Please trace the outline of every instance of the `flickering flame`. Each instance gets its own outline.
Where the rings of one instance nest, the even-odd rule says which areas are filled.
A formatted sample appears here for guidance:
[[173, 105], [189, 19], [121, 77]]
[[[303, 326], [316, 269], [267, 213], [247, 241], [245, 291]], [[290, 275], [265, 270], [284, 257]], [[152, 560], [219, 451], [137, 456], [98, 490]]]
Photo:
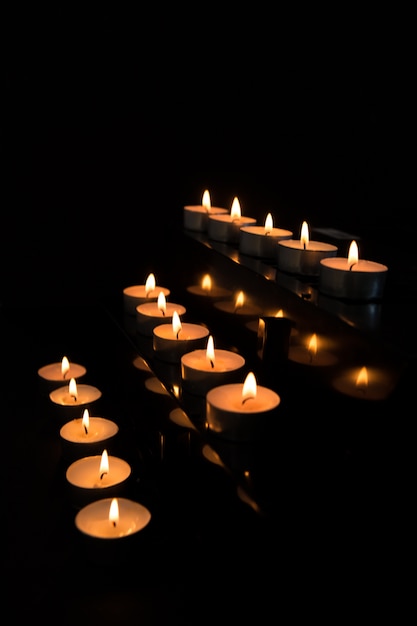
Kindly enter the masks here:
[[270, 213], [268, 213], [265, 220], [265, 224], [264, 228], [265, 230], [265, 234], [268, 234], [272, 231], [273, 227], [273, 221], [272, 214]]
[[276, 314], [275, 317], [282, 318], [284, 315], [283, 309], [279, 309]]
[[64, 379], [65, 377], [68, 372], [70, 368], [69, 362], [67, 357], [65, 355], [62, 359], [61, 366], [61, 372]]
[[317, 353], [317, 346], [318, 348], [317, 340], [317, 336], [314, 332], [312, 335], [308, 344], [308, 352], [310, 353], [311, 357], [316, 355]]
[[160, 310], [162, 314], [165, 315], [166, 311], [166, 299], [165, 295], [163, 291], [160, 291], [159, 295], [158, 296], [157, 305], [159, 312]]
[[210, 212], [211, 206], [211, 200], [210, 195], [208, 190], [205, 190], [202, 197], [202, 206], [208, 211], [206, 212]]
[[109, 514], [109, 521], [114, 525], [112, 526], [116, 526], [119, 521], [119, 509], [118, 502], [117, 498], [113, 498], [110, 505]]
[[348, 264], [350, 270], [358, 261], [358, 247], [356, 241], [353, 240], [350, 245], [349, 249], [348, 258]]
[[212, 367], [214, 367], [215, 360], [214, 341], [212, 336], [210, 335], [207, 342], [206, 355], [207, 360], [209, 361]]
[[257, 392], [257, 385], [255, 376], [253, 372], [249, 372], [247, 375], [243, 385], [242, 392], [242, 404], [248, 400], [248, 399], [252, 399], [256, 398]]
[[178, 338], [179, 332], [181, 331], [182, 327], [182, 326], [178, 312], [176, 310], [173, 312], [172, 321], [172, 327], [174, 335]]
[[231, 213], [230, 213], [232, 220], [240, 219], [241, 217], [241, 209], [239, 201], [237, 197], [235, 197], [232, 203], [231, 209]]
[[75, 379], [73, 378], [71, 378], [69, 384], [69, 395], [76, 401], [78, 397], [77, 385]]
[[243, 306], [245, 301], [244, 291], [240, 291], [237, 296], [235, 302], [235, 310]]
[[108, 454], [106, 449], [104, 449], [101, 458], [99, 471], [100, 473], [100, 479], [102, 479], [104, 475], [104, 474], [108, 474], [109, 470], [109, 463]]
[[366, 366], [362, 367], [358, 374], [356, 381], [356, 385], [357, 387], [365, 390], [368, 386], [368, 372]]
[[82, 421], [82, 425], [86, 434], [88, 434], [89, 424], [89, 413], [88, 409], [85, 409], [83, 413]]
[[304, 249], [307, 248], [309, 241], [309, 229], [306, 221], [303, 221], [301, 231], [300, 240], [303, 245]]
[[145, 287], [145, 292], [147, 296], [151, 291], [153, 291], [154, 290], [156, 286], [156, 282], [155, 277], [153, 273], [150, 273], [147, 278], [146, 280]]
[[209, 274], [205, 274], [202, 280], [202, 289], [208, 292], [211, 291], [212, 285], [212, 280]]

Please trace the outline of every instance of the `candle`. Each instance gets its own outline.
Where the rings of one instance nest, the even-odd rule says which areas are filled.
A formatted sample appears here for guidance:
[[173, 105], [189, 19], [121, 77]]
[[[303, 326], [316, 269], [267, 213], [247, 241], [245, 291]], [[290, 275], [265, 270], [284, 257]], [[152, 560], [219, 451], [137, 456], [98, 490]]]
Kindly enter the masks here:
[[215, 308], [223, 312], [232, 316], [237, 316], [244, 321], [249, 321], [259, 315], [261, 311], [258, 306], [249, 301], [245, 293], [241, 289], [235, 296], [234, 300], [219, 301], [214, 304]]
[[321, 260], [320, 264], [319, 285], [319, 291], [329, 296], [350, 300], [365, 301], [380, 299], [383, 295], [388, 268], [386, 265], [366, 260], [359, 259], [359, 253], [357, 244], [354, 240], [350, 244], [348, 258], [338, 257]]
[[177, 311], [178, 315], [184, 315], [186, 312], [186, 308], [181, 305], [173, 303], [167, 303], [164, 293], [161, 291], [156, 302], [151, 302], [139, 305], [136, 309], [136, 314], [137, 330], [140, 334], [151, 337], [152, 336], [154, 327], [160, 324], [172, 323], [172, 318], [174, 311]]
[[183, 211], [183, 224], [185, 229], [200, 232], [205, 232], [207, 229], [209, 216], [217, 214], [226, 214], [228, 211], [224, 208], [211, 206], [211, 199], [209, 191], [205, 190], [202, 197], [202, 201], [201, 205], [185, 205]]
[[56, 387], [61, 386], [72, 378], [79, 380], [86, 374], [86, 369], [84, 366], [77, 363], [70, 362], [65, 355], [60, 362], [56, 362], [43, 366], [38, 369], [38, 374], [42, 383], [42, 387], [46, 390], [50, 391]]
[[256, 225], [242, 226], [240, 230], [239, 247], [239, 251], [243, 254], [250, 256], [271, 260], [276, 261], [277, 253], [277, 243], [282, 240], [290, 239], [294, 234], [290, 231], [285, 229], [274, 227], [273, 222], [272, 214], [268, 212], [264, 226]]
[[207, 233], [208, 238], [220, 242], [235, 244], [239, 242], [240, 228], [247, 225], [256, 224], [256, 219], [251, 217], [242, 216], [240, 203], [237, 197], [235, 197], [232, 203], [230, 213], [226, 214], [222, 214], [210, 215], [208, 220]]
[[180, 317], [175, 310], [172, 319], [172, 324], [160, 324], [153, 329], [153, 346], [155, 354], [162, 360], [167, 362], [180, 364], [181, 356], [187, 352], [196, 349], [204, 347], [208, 337], [209, 333], [208, 329], [202, 325], [190, 323], [182, 323]]
[[383, 400], [387, 398], [393, 390], [394, 386], [394, 381], [390, 379], [388, 373], [382, 369], [377, 367], [362, 366], [360, 367], [352, 367], [346, 370], [334, 378], [332, 382], [333, 388], [344, 395], [365, 401], [374, 401]]
[[320, 263], [322, 259], [333, 257], [337, 254], [338, 248], [332, 244], [316, 241], [310, 241], [308, 225], [305, 221], [302, 224], [301, 232], [299, 240], [290, 239], [279, 241], [276, 250], [276, 254], [277, 268], [281, 271], [294, 274], [309, 276], [318, 276], [320, 271]]
[[79, 417], [81, 410], [87, 408], [91, 408], [93, 404], [101, 398], [101, 391], [97, 388], [91, 385], [81, 384], [77, 384], [74, 378], [71, 378], [68, 385], [59, 387], [51, 391], [49, 396], [56, 410], [57, 415], [66, 421]]
[[321, 338], [319, 339], [316, 333], [313, 333], [307, 341], [305, 345], [290, 346], [289, 353], [289, 359], [300, 364], [315, 367], [323, 367], [333, 365], [338, 361], [334, 354], [323, 347], [325, 343]]
[[273, 390], [263, 386], [257, 385], [256, 379], [253, 372], [249, 372], [244, 383], [232, 383], [216, 387], [208, 391], [206, 398], [206, 416], [208, 429], [223, 438], [236, 441], [248, 441], [258, 437], [264, 432], [270, 420], [274, 418], [281, 400], [279, 395]]
[[77, 514], [75, 518], [75, 524], [78, 530], [88, 536], [100, 539], [119, 539], [131, 536], [142, 530], [147, 526], [151, 519], [150, 511], [144, 506], [139, 503], [123, 497], [112, 498], [110, 497], [98, 500], [91, 503], [82, 508]]
[[82, 506], [89, 502], [105, 497], [114, 497], [126, 492], [128, 481], [131, 476], [131, 466], [124, 460], [115, 456], [109, 455], [105, 448], [101, 455], [97, 455], [87, 456], [76, 460], [68, 466], [66, 473], [66, 478], [69, 486], [70, 496], [75, 506]]
[[89, 455], [98, 454], [105, 446], [108, 451], [114, 441], [119, 431], [118, 425], [114, 421], [100, 417], [90, 416], [88, 409], [84, 409], [82, 417], [67, 422], [60, 428], [60, 436], [62, 441], [64, 456], [67, 458], [77, 458]]
[[242, 370], [245, 365], [245, 359], [240, 355], [234, 352], [227, 350], [214, 348], [214, 338], [210, 335], [207, 341], [207, 345], [205, 349], [199, 349], [188, 352], [181, 357], [181, 377], [183, 389], [192, 394], [203, 396], [212, 388], [220, 385], [239, 381]]
[[166, 298], [168, 298], [170, 294], [169, 288], [157, 286], [155, 275], [151, 272], [147, 278], [145, 284], [138, 285], [134, 285], [124, 288], [123, 293], [123, 300], [125, 313], [136, 316], [136, 307], [139, 305], [147, 302], [156, 301], [161, 291], [163, 292]]
[[213, 300], [213, 301], [218, 299], [223, 298], [230, 296], [230, 290], [215, 284], [210, 274], [207, 273], [203, 275], [200, 284], [187, 287], [187, 291], [193, 295], [198, 297], [202, 299]]

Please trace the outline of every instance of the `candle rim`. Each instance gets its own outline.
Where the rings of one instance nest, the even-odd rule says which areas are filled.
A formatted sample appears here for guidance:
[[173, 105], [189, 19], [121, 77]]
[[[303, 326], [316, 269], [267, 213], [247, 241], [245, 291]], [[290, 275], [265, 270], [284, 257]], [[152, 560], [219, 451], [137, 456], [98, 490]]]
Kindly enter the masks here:
[[[353, 265], [351, 270], [348, 265], [348, 257], [334, 256], [336, 257], [331, 257], [320, 260], [320, 264], [332, 271], [345, 271], [350, 274], [355, 273], [361, 273], [368, 274], [373, 272], [368, 271], [361, 269], [365, 266], [375, 271], [375, 273], [383, 273], [388, 271], [388, 266], [382, 263], [377, 262], [364, 259], [359, 259], [358, 262]], [[346, 268], [333, 267], [333, 262], [343, 260], [346, 264]]]
[[[96, 416], [89, 416], [90, 425], [99, 422], [99, 423], [111, 426], [112, 432], [108, 434], [102, 439], [95, 439], [94, 443], [102, 441], [117, 434], [119, 431], [119, 427], [114, 421], [107, 418]], [[80, 424], [80, 427], [82, 427], [83, 418], [81, 417], [69, 421], [62, 425], [60, 429], [60, 434], [66, 441], [78, 443], [82, 443], [82, 440], [76, 439], [70, 439], [67, 437], [65, 437], [66, 432], [70, 427], [72, 425], [76, 425]], [[91, 443], [86, 440], [85, 443]]]

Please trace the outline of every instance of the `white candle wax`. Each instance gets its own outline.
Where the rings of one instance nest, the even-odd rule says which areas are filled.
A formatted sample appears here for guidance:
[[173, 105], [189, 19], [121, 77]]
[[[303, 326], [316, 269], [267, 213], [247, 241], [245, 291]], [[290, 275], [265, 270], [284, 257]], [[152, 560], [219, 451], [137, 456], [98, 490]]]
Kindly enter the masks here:
[[148, 302], [157, 301], [160, 292], [162, 291], [167, 299], [170, 294], [169, 288], [157, 286], [147, 292], [145, 284], [141, 285], [134, 285], [124, 288], [123, 293], [124, 312], [131, 315], [136, 315], [136, 307], [141, 304]]
[[386, 265], [366, 260], [359, 259], [356, 263], [349, 263], [349, 259], [345, 257], [335, 257], [320, 260], [319, 291], [329, 296], [345, 299], [362, 301], [378, 299], [382, 297], [385, 285], [388, 268]]
[[186, 308], [183, 306], [178, 304], [167, 302], [164, 313], [158, 308], [158, 304], [156, 301], [139, 305], [136, 309], [136, 315], [137, 331], [141, 334], [147, 336], [152, 336], [154, 327], [161, 324], [172, 323], [172, 318], [175, 310], [181, 316], [186, 313]]
[[97, 454], [102, 451], [104, 447], [108, 448], [110, 443], [117, 435], [119, 431], [118, 425], [114, 421], [100, 417], [89, 417], [89, 422], [87, 432], [83, 424], [83, 418], [75, 419], [65, 423], [60, 430], [60, 434], [64, 447], [64, 452], [66, 456], [83, 456]]
[[180, 363], [181, 356], [187, 352], [199, 348], [203, 348], [206, 343], [209, 333], [208, 329], [204, 326], [197, 324], [187, 323], [183, 323], [178, 335], [175, 333], [171, 324], [162, 324], [153, 328], [153, 348], [157, 356], [162, 360], [173, 363]]
[[67, 372], [63, 374], [62, 369], [62, 362], [56, 362], [43, 366], [38, 369], [38, 374], [41, 379], [51, 386], [51, 389], [58, 386], [62, 386], [65, 382], [69, 382], [72, 377], [78, 380], [86, 374], [86, 368], [81, 364], [69, 362], [69, 368]]
[[227, 243], [236, 244], [239, 242], [240, 230], [241, 227], [256, 224], [256, 218], [242, 216], [235, 218], [229, 214], [218, 214], [209, 216], [207, 231], [208, 238], [217, 241]]
[[289, 239], [294, 235], [290, 230], [273, 227], [266, 232], [265, 226], [254, 225], [252, 226], [243, 226], [240, 228], [239, 247], [240, 252], [249, 256], [272, 260], [275, 262], [277, 254], [276, 246], [279, 241]]
[[300, 240], [289, 239], [278, 242], [276, 250], [276, 256], [277, 268], [281, 271], [294, 274], [309, 276], [318, 276], [320, 271], [320, 261], [325, 258], [336, 256], [338, 250], [337, 246], [323, 242], [315, 241], [309, 241], [306, 245]]
[[208, 208], [202, 205], [186, 205], [183, 209], [183, 224], [185, 229], [198, 232], [203, 232], [207, 231], [208, 221], [210, 215], [223, 214], [229, 213], [227, 209], [220, 207], [210, 207]]
[[245, 365], [245, 359], [240, 355], [229, 350], [219, 349], [214, 349], [214, 355], [213, 366], [207, 356], [207, 352], [204, 348], [185, 353], [181, 358], [181, 375], [183, 388], [190, 393], [197, 395], [204, 396], [213, 387], [233, 382], [238, 382], [241, 377], [241, 373]]
[[104, 498], [93, 502], [87, 505], [78, 512], [75, 518], [75, 523], [78, 530], [88, 536], [100, 539], [119, 539], [133, 535], [144, 529], [151, 520], [151, 515], [149, 510], [141, 504], [123, 497], [118, 497], [117, 499], [119, 514], [119, 520], [114, 524], [109, 520], [109, 514], [112, 498]]
[[82, 408], [88, 408], [101, 398], [102, 394], [100, 390], [95, 386], [83, 384], [77, 384], [77, 396], [75, 397], [70, 394], [69, 385], [58, 387], [50, 392], [49, 397], [57, 411], [57, 414], [66, 421], [77, 418], [82, 412]]
[[110, 455], [108, 457], [109, 468], [107, 473], [101, 474], [100, 467], [102, 456], [101, 454], [79, 458], [68, 466], [66, 473], [66, 478], [68, 482], [73, 503], [79, 507], [88, 502], [101, 497], [114, 496], [121, 494], [126, 488], [127, 482], [131, 475], [131, 467], [126, 461], [120, 458]]

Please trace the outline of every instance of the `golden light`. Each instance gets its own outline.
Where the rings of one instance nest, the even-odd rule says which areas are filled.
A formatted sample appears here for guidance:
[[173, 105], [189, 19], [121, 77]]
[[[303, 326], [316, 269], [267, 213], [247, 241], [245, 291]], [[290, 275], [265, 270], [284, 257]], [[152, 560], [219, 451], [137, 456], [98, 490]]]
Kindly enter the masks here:
[[61, 372], [64, 379], [65, 377], [68, 372], [70, 368], [69, 362], [67, 357], [65, 355], [62, 359], [61, 366]]
[[273, 227], [273, 221], [272, 214], [270, 213], [268, 213], [265, 220], [265, 224], [264, 228], [265, 230], [265, 234], [268, 234], [272, 231]]
[[235, 310], [243, 306], [245, 302], [245, 296], [243, 291], [240, 291], [237, 295], [235, 302]]
[[205, 190], [202, 196], [202, 206], [209, 212], [211, 208], [211, 200], [210, 195], [208, 190]]
[[212, 336], [210, 335], [207, 342], [206, 354], [206, 358], [209, 363], [210, 363], [213, 368], [215, 363], [215, 358], [214, 341]]
[[101, 456], [99, 472], [100, 474], [100, 479], [102, 479], [104, 475], [104, 474], [108, 474], [109, 470], [109, 463], [108, 454], [106, 449], [104, 449], [102, 454]]
[[116, 526], [119, 521], [119, 509], [118, 502], [117, 498], [113, 498], [110, 505], [109, 514], [109, 521], [114, 525], [112, 526]]
[[145, 292], [147, 296], [151, 291], [153, 291], [154, 290], [156, 286], [156, 282], [155, 277], [153, 273], [150, 273], [147, 278], [146, 280], [145, 287]]
[[350, 245], [349, 249], [348, 258], [348, 263], [349, 269], [358, 262], [359, 258], [358, 253], [358, 247], [356, 241], [353, 240]]
[[300, 240], [303, 245], [304, 249], [306, 249], [308, 245], [309, 241], [309, 230], [308, 225], [306, 221], [303, 221], [301, 231]]
[[257, 392], [257, 385], [255, 376], [253, 372], [249, 372], [247, 375], [243, 385], [242, 392], [242, 404], [245, 403], [248, 399], [252, 399], [256, 398]]
[[69, 384], [69, 395], [76, 401], [78, 397], [78, 393], [76, 381], [74, 378], [71, 378]]
[[365, 366], [360, 369], [356, 381], [356, 386], [361, 389], [365, 390], [368, 386], [368, 372], [366, 367]]
[[172, 318], [172, 327], [174, 335], [178, 338], [179, 332], [181, 331], [182, 327], [182, 326], [178, 312], [174, 310]]
[[309, 341], [308, 346], [308, 353], [309, 351], [311, 357], [315, 356], [317, 353], [318, 346], [317, 337], [316, 333], [313, 333]]
[[209, 274], [205, 274], [202, 280], [202, 289], [208, 292], [210, 292], [212, 287], [212, 280]]
[[283, 309], [279, 309], [276, 314], [275, 317], [280, 318], [282, 318], [284, 315]]
[[231, 213], [230, 213], [232, 220], [240, 219], [241, 217], [241, 209], [239, 201], [237, 197], [235, 197], [232, 203], [231, 209]]
[[85, 409], [83, 413], [82, 421], [82, 425], [86, 434], [88, 434], [89, 424], [90, 422], [89, 417], [89, 413], [88, 409]]
[[159, 296], [158, 294], [157, 304], [158, 310], [161, 311], [161, 312], [164, 316], [166, 312], [166, 299], [165, 295], [163, 291], [160, 291]]

